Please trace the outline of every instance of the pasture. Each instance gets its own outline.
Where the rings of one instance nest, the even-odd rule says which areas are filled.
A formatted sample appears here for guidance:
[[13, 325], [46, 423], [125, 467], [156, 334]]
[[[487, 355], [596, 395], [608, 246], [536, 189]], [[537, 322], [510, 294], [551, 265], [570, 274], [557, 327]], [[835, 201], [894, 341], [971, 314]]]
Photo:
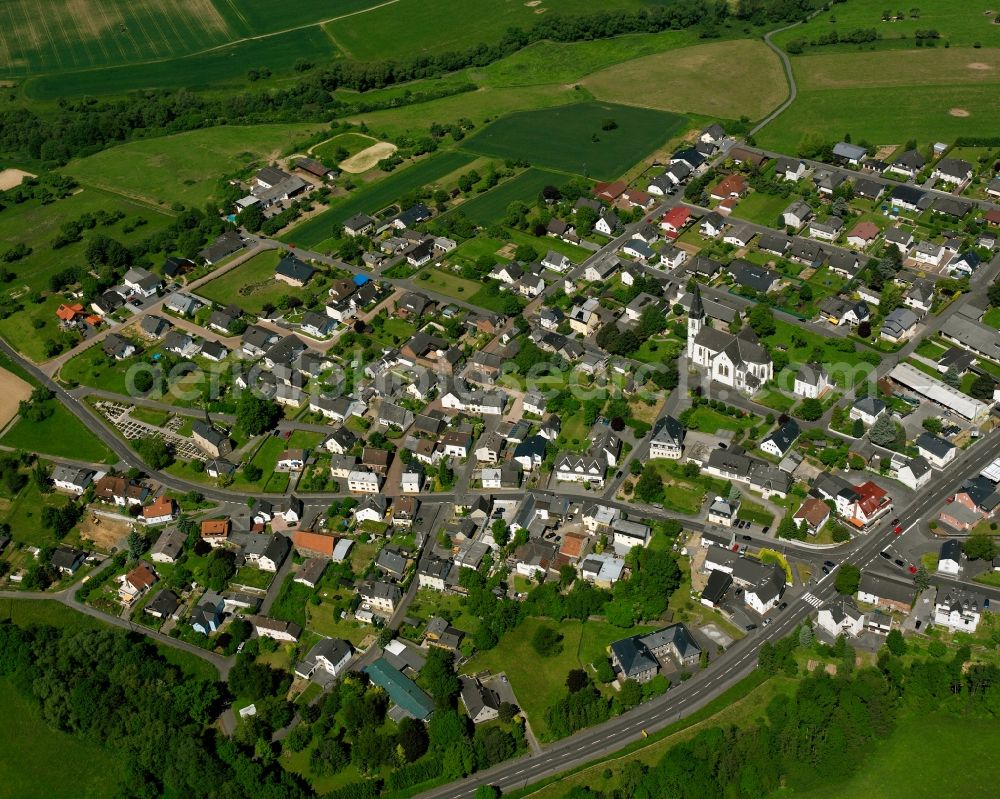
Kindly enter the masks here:
[[471, 156], [455, 151], [448, 151], [427, 158], [409, 167], [397, 170], [378, 182], [355, 190], [342, 202], [302, 223], [280, 237], [282, 241], [306, 248], [315, 246], [329, 238], [340, 236], [340, 224], [356, 213], [374, 213], [393, 203], [403, 195], [425, 186], [434, 184], [442, 177], [449, 174], [471, 162]]
[[876, 145], [901, 144], [912, 137], [922, 146], [938, 141], [951, 141], [960, 136], [983, 136], [1000, 127], [1000, 106], [996, 102], [996, 84], [965, 85], [912, 85], [902, 91], [897, 87], [871, 88], [863, 91], [853, 88], [800, 91], [795, 102], [775, 120], [756, 134], [757, 145], [780, 152], [795, 153], [808, 141], [835, 141], [848, 132], [856, 140], [865, 139]]
[[467, 141], [463, 147], [471, 152], [502, 158], [523, 159], [535, 165], [565, 172], [609, 180], [617, 177], [680, 131], [686, 121], [684, 117], [672, 113], [599, 102], [586, 102], [552, 109], [515, 113], [502, 118]]
[[20, 77], [40, 73], [105, 67], [139, 61], [168, 58], [180, 54], [195, 52], [222, 44], [234, 37], [235, 32], [228, 19], [208, 0], [154, 0], [138, 3], [121, 0], [50, 0], [42, 11], [37, 4], [22, 0], [12, 0], [4, 4], [5, 20], [0, 29], [0, 77]]
[[565, 182], [565, 176], [536, 168], [531, 168], [485, 193], [475, 196], [459, 205], [456, 210], [464, 215], [472, 222], [483, 227], [502, 221], [507, 208], [513, 201], [521, 201], [530, 206], [534, 205], [541, 190], [548, 185], [559, 185]]
[[241, 171], [268, 164], [284, 152], [297, 140], [322, 128], [321, 123], [284, 125], [224, 126], [182, 133], [166, 137], [133, 141], [73, 162], [66, 168], [67, 172], [83, 182], [140, 199], [151, 204], [168, 207], [176, 201], [199, 207], [213, 196], [221, 179]]
[[992, 89], [996, 91], [996, 84], [1000, 83], [1000, 49], [949, 48], [941, 49], [899, 50], [823, 54], [793, 60], [793, 66], [799, 88], [803, 90], [819, 90], [845, 88], [861, 89], [898, 86], [909, 87], [936, 85], [971, 85], [993, 84]]
[[[534, 25], [542, 14], [580, 13], [579, 0], [543, 0], [537, 5], [531, 5], [521, 0], [400, 0], [368, 12], [329, 23], [324, 28], [348, 57], [363, 61], [376, 61], [386, 57], [388, 48], [392, 57], [400, 59], [427, 54], [437, 54], [468, 49], [479, 44], [499, 41], [509, 27], [516, 26], [527, 29]], [[651, 4], [644, 0], [606, 0], [601, 5], [601, 10], [636, 9]]]
[[114, 793], [116, 785], [123, 775], [119, 760], [95, 744], [54, 729], [45, 723], [37, 706], [31, 701], [23, 697], [8, 679], [0, 677], [0, 715], [5, 721], [0, 727], [0, 750], [9, 753], [17, 753], [16, 757], [0, 757], [0, 797], [46, 797], [50, 799], [99, 799]]
[[[690, 46], [627, 61], [589, 75], [581, 82], [596, 98], [643, 107], [734, 119], [745, 115], [752, 119], [761, 118], [783, 101], [789, 92], [779, 57], [759, 40], [738, 40]], [[705, 75], [725, 75], [725, 91], [705, 91]]]
[[[784, 48], [789, 41], [800, 39], [808, 41], [834, 30], [842, 34], [861, 28], [874, 28], [883, 39], [876, 47], [895, 47], [912, 48], [914, 35], [917, 30], [936, 29], [951, 46], [969, 46], [978, 41], [985, 47], [1000, 47], [1000, 26], [992, 24], [998, 6], [989, 0], [967, 0], [959, 5], [952, 0], [926, 0], [916, 5], [917, 15], [910, 13], [915, 5], [908, 5], [901, 20], [883, 21], [882, 16], [885, 9], [892, 9], [893, 14], [900, 10], [875, 0], [848, 0], [831, 6], [828, 12], [820, 13], [811, 21], [775, 35], [773, 41]], [[814, 52], [826, 52], [832, 49], [857, 51], [859, 45], [840, 44], [815, 48]]]
[[63, 96], [102, 95], [119, 94], [142, 89], [159, 88], [168, 89], [185, 88], [198, 89], [221, 84], [248, 84], [247, 73], [252, 68], [268, 67], [274, 73], [290, 71], [297, 60], [328, 61], [336, 56], [336, 48], [318, 26], [290, 31], [260, 39], [245, 40], [209, 50], [157, 61], [40, 75], [26, 81], [25, 92], [29, 97], [39, 100], [53, 100]]

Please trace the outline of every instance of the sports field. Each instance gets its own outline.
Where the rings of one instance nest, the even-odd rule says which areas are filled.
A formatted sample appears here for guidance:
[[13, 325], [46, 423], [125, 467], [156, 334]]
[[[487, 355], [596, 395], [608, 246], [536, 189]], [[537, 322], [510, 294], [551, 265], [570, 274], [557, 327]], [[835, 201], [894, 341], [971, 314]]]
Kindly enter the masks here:
[[515, 201], [521, 201], [530, 206], [534, 205], [540, 191], [547, 185], [559, 185], [566, 182], [566, 176], [532, 167], [521, 174], [485, 193], [474, 197], [458, 206], [457, 210], [465, 215], [471, 222], [484, 227], [501, 221], [509, 205]]
[[393, 203], [403, 195], [421, 187], [435, 184], [439, 179], [472, 162], [473, 157], [455, 150], [434, 155], [410, 167], [396, 171], [377, 183], [355, 190], [342, 202], [297, 226], [280, 237], [282, 241], [306, 248], [315, 246], [329, 238], [340, 235], [340, 226], [347, 219], [357, 213], [375, 213]]
[[679, 115], [667, 112], [599, 102], [587, 102], [545, 110], [516, 113], [502, 118], [466, 142], [464, 147], [472, 152], [503, 158], [523, 159], [537, 166], [608, 180], [617, 177], [680, 131], [686, 119]]
[[280, 155], [295, 141], [321, 128], [320, 122], [312, 125], [301, 124], [215, 127], [159, 138], [133, 141], [69, 164], [66, 171], [81, 181], [165, 207], [177, 201], [199, 206], [214, 195], [219, 181], [226, 176], [256, 164], [265, 165]]
[[[685, 47], [628, 61], [594, 73], [583, 80], [582, 84], [600, 99], [650, 108], [734, 119], [745, 115], [752, 119], [759, 119], [780, 104], [788, 94], [787, 84], [778, 56], [760, 40], [738, 40]], [[724, 75], [725, 89], [720, 91], [706, 91], [704, 81], [705, 75]]]

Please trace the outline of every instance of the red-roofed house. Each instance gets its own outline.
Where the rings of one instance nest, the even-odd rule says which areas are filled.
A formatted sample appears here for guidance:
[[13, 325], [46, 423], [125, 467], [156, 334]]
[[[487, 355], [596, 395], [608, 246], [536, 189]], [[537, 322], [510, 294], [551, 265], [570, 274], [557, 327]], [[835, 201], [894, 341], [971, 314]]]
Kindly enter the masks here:
[[82, 315], [84, 311], [84, 306], [78, 303], [73, 305], [62, 304], [59, 306], [56, 312], [57, 317], [62, 321], [71, 322], [75, 320], [77, 316]]
[[867, 221], [862, 221], [855, 225], [848, 234], [847, 239], [848, 244], [855, 248], [862, 249], [874, 242], [880, 233], [878, 226], [871, 222]]
[[746, 180], [742, 175], [735, 173], [724, 177], [713, 189], [711, 193], [711, 198], [716, 200], [735, 199], [741, 198], [746, 195], [748, 188]]
[[598, 183], [594, 186], [593, 191], [594, 195], [598, 198], [613, 202], [627, 190], [627, 184], [620, 180], [609, 183]]
[[119, 599], [126, 604], [130, 604], [153, 585], [158, 579], [152, 568], [145, 564], [141, 563], [120, 578]]
[[1000, 210], [992, 209], [987, 211], [984, 218], [986, 222], [992, 225], [1000, 225]]
[[871, 524], [877, 518], [891, 510], [893, 503], [886, 490], [870, 480], [854, 488], [858, 498], [854, 504], [852, 517], [849, 521], [857, 527], [865, 527]]
[[804, 526], [809, 535], [816, 535], [830, 517], [830, 510], [826, 503], [814, 497], [807, 497], [799, 509], [794, 515], [793, 520], [800, 529]]
[[654, 198], [647, 192], [636, 189], [629, 189], [623, 193], [622, 200], [625, 206], [630, 207], [636, 207], [645, 209], [651, 207], [654, 202]]
[[691, 213], [687, 208], [680, 206], [676, 206], [665, 213], [661, 221], [660, 226], [666, 233], [669, 238], [674, 239], [678, 237], [683, 229], [688, 223], [691, 217]]
[[175, 503], [170, 497], [162, 496], [143, 508], [143, 520], [145, 524], [150, 525], [162, 524], [172, 520], [175, 513]]

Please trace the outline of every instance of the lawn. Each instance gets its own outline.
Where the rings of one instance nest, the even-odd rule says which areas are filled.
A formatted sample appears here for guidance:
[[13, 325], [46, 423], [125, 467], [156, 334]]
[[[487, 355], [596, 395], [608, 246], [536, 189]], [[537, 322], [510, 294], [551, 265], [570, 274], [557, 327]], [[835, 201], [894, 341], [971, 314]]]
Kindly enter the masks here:
[[42, 507], [63, 507], [69, 502], [69, 496], [53, 492], [42, 495], [33, 482], [29, 482], [11, 502], [3, 516], [3, 521], [10, 525], [11, 535], [14, 540], [25, 544], [40, 547], [53, 546], [59, 543], [52, 531], [44, 527], [41, 521]]
[[679, 474], [679, 466], [676, 461], [661, 459], [650, 459], [647, 464], [657, 469], [663, 483], [663, 495], [661, 502], [666, 509], [687, 515], [695, 515], [699, 513], [707, 493], [721, 493], [726, 481], [703, 474], [690, 479]]
[[[985, 718], [932, 713], [921, 716], [907, 716], [902, 719], [888, 738], [876, 744], [861, 765], [858, 772], [844, 781], [805, 791], [788, 791], [781, 795], [801, 799], [894, 799], [903, 795], [910, 799], [939, 799], [944, 785], [948, 796], [993, 796], [1000, 773], [1000, 763], [994, 755], [1000, 742], [1000, 725]], [[934, 746], [926, 747], [927, 740], [933, 740]]]
[[431, 267], [424, 270], [415, 276], [414, 281], [418, 288], [422, 287], [458, 299], [469, 301], [482, 287], [480, 283], [463, 278], [455, 274], [439, 269]]
[[843, 351], [837, 347], [844, 339], [822, 336], [803, 326], [792, 324], [776, 318], [775, 322], [776, 328], [775, 333], [765, 339], [770, 346], [785, 350], [792, 364], [814, 362], [822, 363], [835, 384], [841, 388], [849, 388], [864, 378], [874, 367], [865, 361], [853, 345], [851, 351]]
[[583, 102], [556, 108], [516, 113], [503, 117], [467, 141], [463, 148], [478, 154], [525, 160], [537, 166], [603, 179], [614, 179], [680, 131], [686, 122], [686, 118], [673, 113], [600, 102]]
[[197, 290], [199, 295], [224, 305], [233, 302], [238, 303], [244, 310], [254, 314], [261, 314], [265, 303], [276, 304], [281, 297], [292, 293], [292, 287], [274, 278], [275, 268], [282, 257], [282, 252], [277, 250], [267, 250], [252, 257], [238, 266], [203, 285]]
[[1000, 331], [1000, 308], [992, 307], [987, 310], [982, 320], [983, 323]]
[[251, 126], [223, 126], [182, 133], [171, 136], [133, 141], [70, 163], [65, 171], [85, 183], [140, 199], [166, 208], [176, 201], [199, 207], [218, 192], [219, 181], [228, 176], [256, 166], [264, 166], [294, 142], [322, 128], [320, 124], [271, 124]]
[[0, 717], [5, 720], [0, 726], [0, 750], [14, 756], [0, 757], [0, 795], [8, 797], [44, 797], [48, 799], [100, 799], [114, 794], [123, 775], [119, 759], [97, 745], [52, 728], [45, 723], [35, 703], [22, 697], [12, 683], [0, 677]]
[[306, 606], [314, 590], [303, 584], [294, 581], [294, 575], [288, 574], [269, 612], [271, 617], [297, 623], [304, 627], [306, 623]]
[[782, 413], [787, 413], [794, 405], [798, 398], [788, 396], [779, 390], [773, 389], [766, 389], [753, 396], [754, 402]]
[[377, 139], [367, 135], [353, 132], [339, 134], [311, 149], [311, 154], [315, 157], [329, 163], [337, 163], [336, 153], [341, 150], [347, 151], [349, 157], [377, 143]]
[[[779, 57], [760, 40], [738, 40], [703, 44], [670, 50], [627, 61], [591, 74], [581, 82], [596, 98], [637, 106], [730, 119], [746, 116], [752, 119], [761, 118], [781, 103], [789, 92]], [[705, 91], [704, 78], [706, 74], [725, 75], [725, 91]]]
[[782, 197], [778, 195], [771, 195], [755, 191], [739, 202], [733, 212], [732, 216], [762, 225], [772, 227], [776, 227], [782, 212], [791, 202], [791, 198]]
[[763, 526], [770, 526], [774, 520], [774, 515], [761, 505], [745, 498], [741, 498], [741, 503], [737, 513], [737, 518], [746, 521]]
[[40, 422], [31, 422], [20, 418], [1, 440], [4, 445], [37, 453], [76, 459], [94, 463], [114, 463], [117, 459], [105, 445], [73, 414], [59, 402], [53, 402], [53, 415]]
[[[575, 668], [586, 668], [615, 640], [654, 629], [650, 627], [636, 627], [625, 630], [600, 621], [589, 621], [584, 624], [574, 620], [565, 620], [557, 624], [549, 620], [532, 617], [524, 620], [516, 629], [506, 635], [494, 649], [477, 654], [462, 667], [463, 673], [473, 674], [485, 669], [495, 673], [506, 672], [519, 704], [526, 714], [534, 732], [542, 740], [549, 740], [545, 722], [545, 712], [565, 691], [565, 679], [569, 671]], [[539, 656], [531, 644], [532, 636], [541, 625], [556, 629], [563, 637], [563, 649], [557, 656], [545, 658]]]
[[403, 195], [425, 186], [432, 185], [441, 178], [471, 162], [473, 157], [453, 150], [434, 155], [408, 167], [399, 169], [376, 183], [352, 191], [349, 196], [326, 211], [315, 216], [294, 228], [281, 237], [282, 241], [304, 247], [313, 247], [329, 238], [339, 236], [342, 223], [354, 214], [361, 213], [374, 214], [395, 202]]
[[753, 426], [755, 421], [754, 417], [746, 417], [742, 419], [730, 416], [705, 406], [699, 406], [693, 412], [689, 421], [689, 429], [696, 430], [709, 434], [714, 434], [721, 430], [726, 430], [737, 432]]
[[486, 192], [476, 196], [456, 207], [458, 212], [462, 213], [473, 223], [484, 227], [501, 223], [510, 204], [515, 201], [521, 201], [530, 207], [534, 206], [541, 191], [547, 185], [559, 186], [567, 181], [565, 175], [532, 168]]

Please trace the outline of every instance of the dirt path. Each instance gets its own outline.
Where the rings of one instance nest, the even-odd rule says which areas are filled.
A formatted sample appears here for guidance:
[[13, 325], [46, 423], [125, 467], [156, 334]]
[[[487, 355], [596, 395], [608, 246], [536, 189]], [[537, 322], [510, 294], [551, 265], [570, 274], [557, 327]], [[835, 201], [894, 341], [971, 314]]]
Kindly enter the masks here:
[[19, 402], [30, 397], [32, 389], [31, 385], [7, 370], [0, 369], [0, 431], [17, 415]]

